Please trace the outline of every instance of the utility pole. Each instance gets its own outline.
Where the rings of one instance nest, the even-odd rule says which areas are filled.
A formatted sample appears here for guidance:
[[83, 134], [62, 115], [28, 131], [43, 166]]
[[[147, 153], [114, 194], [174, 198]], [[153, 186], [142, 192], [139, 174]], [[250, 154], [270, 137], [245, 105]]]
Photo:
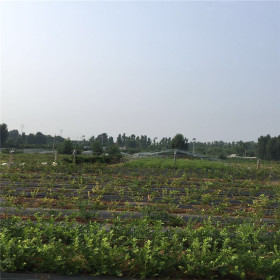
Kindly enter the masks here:
[[21, 126], [21, 136], [23, 134], [24, 124], [19, 125]]

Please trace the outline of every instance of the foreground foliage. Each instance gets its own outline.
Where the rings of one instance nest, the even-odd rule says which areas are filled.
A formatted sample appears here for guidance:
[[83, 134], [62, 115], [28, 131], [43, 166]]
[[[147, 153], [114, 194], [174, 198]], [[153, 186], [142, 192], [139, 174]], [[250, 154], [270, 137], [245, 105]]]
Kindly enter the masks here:
[[269, 232], [266, 226], [258, 227], [250, 223], [220, 227], [219, 224], [214, 225], [207, 221], [198, 227], [195, 223], [189, 223], [183, 228], [176, 228], [163, 230], [161, 221], [153, 221], [146, 218], [127, 223], [123, 223], [119, 218], [115, 219], [113, 224], [107, 229], [102, 225], [97, 223], [90, 223], [86, 225], [77, 225], [73, 223], [65, 222], [56, 223], [54, 217], [47, 222], [38, 216], [36, 223], [29, 221], [22, 224], [20, 218], [9, 218], [1, 220], [1, 226], [2, 230], [0, 235], [1, 261], [0, 267], [1, 271], [27, 271], [54, 272], [67, 274], [86, 273], [98, 275], [127, 275], [135, 277], [174, 276], [181, 277], [192, 276], [210, 279], [233, 276], [237, 279], [279, 279], [280, 271], [280, 230]]

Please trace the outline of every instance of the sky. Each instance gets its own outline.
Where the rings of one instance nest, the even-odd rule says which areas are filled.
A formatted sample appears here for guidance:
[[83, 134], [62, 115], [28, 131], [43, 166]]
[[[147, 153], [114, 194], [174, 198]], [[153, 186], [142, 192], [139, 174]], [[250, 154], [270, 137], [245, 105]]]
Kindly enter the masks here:
[[1, 30], [1, 123], [6, 123], [9, 130], [16, 129], [29, 133], [41, 132], [52, 135], [61, 135], [76, 140], [85, 135], [86, 139], [104, 132], [116, 138], [119, 133], [146, 135], [152, 138], [172, 137], [177, 133], [181, 133], [188, 139], [196, 138], [199, 142], [218, 141], [256, 141], [262, 135], [280, 136], [280, 1], [274, 1], [1, 1], [0, 6]]

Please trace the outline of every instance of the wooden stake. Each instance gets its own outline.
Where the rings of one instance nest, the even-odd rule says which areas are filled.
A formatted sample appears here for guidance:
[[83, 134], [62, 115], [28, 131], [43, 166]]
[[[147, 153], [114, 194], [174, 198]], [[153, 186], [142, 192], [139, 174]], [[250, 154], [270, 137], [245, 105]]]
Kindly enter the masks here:
[[76, 149], [74, 149], [73, 154], [73, 162], [75, 165], [76, 161]]
[[8, 170], [13, 162], [13, 156], [14, 152], [13, 148], [10, 152], [10, 156], [8, 166]]
[[174, 167], [176, 167], [176, 155], [177, 151], [175, 149], [174, 151]]

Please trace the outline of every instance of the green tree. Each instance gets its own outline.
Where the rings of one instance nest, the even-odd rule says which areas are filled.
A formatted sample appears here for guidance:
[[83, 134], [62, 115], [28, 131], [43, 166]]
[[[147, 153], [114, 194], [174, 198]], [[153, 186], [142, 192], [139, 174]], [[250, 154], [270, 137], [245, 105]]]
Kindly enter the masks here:
[[181, 134], [176, 134], [174, 138], [172, 139], [171, 144], [171, 148], [174, 149], [178, 149], [187, 150], [188, 148], [188, 139], [184, 138], [185, 137]]
[[36, 142], [36, 138], [34, 134], [30, 133], [27, 137], [27, 143], [30, 144], [35, 144]]
[[21, 142], [22, 144], [26, 144], [26, 138], [27, 138], [25, 133], [23, 132], [21, 135]]
[[19, 131], [17, 130], [13, 130], [9, 131], [9, 137], [12, 141], [14, 144], [18, 144], [17, 143], [19, 136]]
[[161, 139], [159, 143], [159, 144], [162, 150], [163, 149], [170, 149], [171, 147], [171, 138], [169, 138], [165, 137]]
[[69, 139], [65, 140], [59, 145], [59, 153], [64, 154], [71, 154], [73, 151], [73, 144], [71, 140]]
[[5, 123], [1, 123], [3, 124], [0, 124], [0, 135], [1, 137], [0, 142], [0, 146], [2, 147], [4, 146], [6, 141], [7, 141], [9, 133], [8, 132], [8, 128], [6, 124]]
[[118, 146], [116, 145], [113, 145], [109, 146], [106, 150], [106, 152], [110, 155], [118, 155], [120, 154], [120, 150]]
[[271, 136], [269, 135], [265, 136], [262, 136], [258, 138], [257, 149], [257, 154], [260, 159], [268, 159], [267, 150], [267, 145], [271, 138]]
[[272, 137], [268, 142], [266, 148], [266, 156], [268, 160], [278, 160], [280, 159], [279, 156], [280, 152], [279, 139], [276, 137]]
[[124, 145], [124, 144], [121, 134], [119, 134], [117, 138], [117, 144], [119, 147], [123, 147]]
[[136, 136], [133, 134], [131, 136], [127, 137], [125, 144], [126, 147], [129, 148], [136, 148], [137, 146]]
[[107, 133], [101, 133], [103, 134], [99, 134], [96, 138], [96, 140], [100, 142], [102, 147], [106, 147], [107, 146], [109, 141]]
[[36, 140], [36, 144], [39, 145], [43, 145], [47, 143], [47, 139], [46, 135], [42, 134], [44, 133], [38, 132], [37, 132], [35, 136]]
[[100, 142], [98, 140], [94, 140], [96, 141], [93, 141], [92, 146], [93, 155], [101, 155], [103, 152], [102, 146]]

